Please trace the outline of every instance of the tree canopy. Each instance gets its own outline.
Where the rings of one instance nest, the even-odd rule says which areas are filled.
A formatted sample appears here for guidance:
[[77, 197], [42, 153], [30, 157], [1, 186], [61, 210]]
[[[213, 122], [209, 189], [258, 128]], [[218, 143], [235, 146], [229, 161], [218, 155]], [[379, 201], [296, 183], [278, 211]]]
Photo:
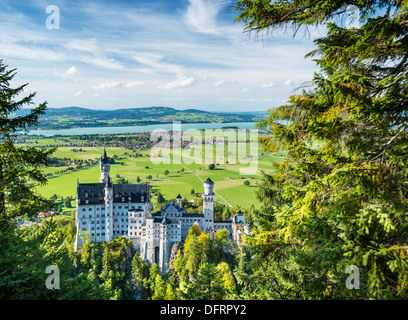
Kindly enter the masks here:
[[[295, 283], [303, 298], [332, 298], [347, 297], [374, 298], [406, 297], [408, 287], [407, 264], [408, 160], [408, 120], [407, 93], [408, 45], [407, 1], [282, 1], [244, 0], [236, 2], [236, 9], [240, 12], [237, 21], [245, 22], [245, 30], [258, 33], [291, 26], [295, 35], [301, 28], [326, 24], [328, 34], [315, 40], [316, 49], [309, 53], [307, 57], [313, 57], [319, 69], [315, 74], [310, 85], [290, 96], [286, 104], [270, 111], [269, 117], [260, 123], [259, 127], [270, 131], [271, 135], [262, 140], [265, 149], [272, 152], [283, 149], [288, 151], [288, 158], [277, 166], [277, 173], [272, 176], [265, 173], [258, 197], [265, 203], [265, 210], [255, 216], [255, 224], [259, 227], [257, 236], [249, 240], [261, 261], [274, 261], [282, 266], [281, 261], [290, 261], [298, 270], [295, 277], [270, 269], [270, 273], [280, 281], [280, 286], [288, 288]], [[356, 265], [361, 273], [361, 283], [358, 290], [346, 289], [347, 266]], [[338, 20], [352, 9], [358, 12], [359, 27], [350, 27]]]

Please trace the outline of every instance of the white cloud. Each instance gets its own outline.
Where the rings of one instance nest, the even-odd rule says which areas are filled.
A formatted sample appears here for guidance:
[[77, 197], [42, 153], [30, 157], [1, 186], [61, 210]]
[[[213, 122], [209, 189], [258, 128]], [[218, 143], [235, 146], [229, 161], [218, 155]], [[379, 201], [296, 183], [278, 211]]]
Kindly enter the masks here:
[[195, 83], [195, 79], [192, 77], [186, 78], [188, 77], [181, 77], [177, 79], [177, 80], [163, 84], [158, 87], [160, 89], [166, 89], [164, 90], [173, 89], [187, 87], [191, 86]]
[[75, 96], [78, 96], [82, 94], [82, 91], [79, 91], [75, 93]]
[[274, 83], [269, 83], [262, 85], [262, 88], [270, 88], [274, 86]]
[[193, 27], [195, 31], [202, 33], [215, 34], [219, 32], [217, 29], [216, 18], [221, 8], [225, 5], [226, 1], [216, 0], [189, 0], [189, 6], [185, 14], [185, 17], [187, 24]]
[[291, 79], [287, 79], [284, 84], [287, 86], [291, 85], [292, 83]]
[[125, 85], [126, 88], [130, 88], [140, 86], [142, 86], [144, 83], [140, 81], [136, 81], [134, 82], [130, 82]]
[[240, 98], [228, 97], [226, 98], [220, 98], [217, 100], [224, 101], [233, 101], [250, 102], [272, 102], [281, 101], [277, 99], [267, 98]]
[[221, 80], [214, 83], [215, 86], [219, 86], [225, 83], [227, 81], [223, 80]]
[[106, 82], [93, 87], [95, 89], [108, 89], [117, 87], [121, 85], [121, 83], [116, 81], [114, 82]]
[[78, 69], [74, 66], [72, 66], [62, 75], [65, 76], [72, 75], [76, 73], [77, 73]]

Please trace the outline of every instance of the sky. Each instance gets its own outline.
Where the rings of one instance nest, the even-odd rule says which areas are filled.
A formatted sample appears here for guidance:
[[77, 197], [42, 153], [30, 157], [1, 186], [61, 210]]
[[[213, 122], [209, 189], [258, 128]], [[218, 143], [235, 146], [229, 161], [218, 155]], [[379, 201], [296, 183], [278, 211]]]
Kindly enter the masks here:
[[317, 69], [312, 59], [303, 57], [313, 49], [313, 36], [321, 36], [319, 29], [312, 37], [294, 37], [285, 33], [257, 36], [243, 32], [243, 23], [233, 23], [238, 14], [234, 9], [234, 1], [224, 0], [132, 0], [102, 1], [56, 0], [2, 0], [0, 4], [0, 58], [10, 69], [17, 68], [17, 74], [11, 86], [29, 83], [24, 94], [36, 91], [35, 104], [47, 101], [50, 108], [76, 106], [93, 109], [110, 109], [161, 106], [183, 109], [193, 108], [209, 111], [235, 112], [262, 111], [281, 105], [304, 83], [310, 81]]

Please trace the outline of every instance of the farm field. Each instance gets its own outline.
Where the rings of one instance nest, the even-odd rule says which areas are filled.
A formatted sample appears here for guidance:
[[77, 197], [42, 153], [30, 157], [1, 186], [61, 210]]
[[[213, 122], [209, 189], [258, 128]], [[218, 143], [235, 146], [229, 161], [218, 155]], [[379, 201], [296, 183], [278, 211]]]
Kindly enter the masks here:
[[[217, 164], [213, 170], [209, 170], [207, 161], [203, 158], [204, 148], [191, 151], [187, 150], [173, 149], [172, 154], [163, 156], [159, 158], [151, 158], [152, 150], [147, 150], [139, 152], [139, 157], [132, 157], [132, 151], [117, 147], [106, 147], [108, 157], [117, 156], [117, 160], [111, 166], [110, 175], [114, 181], [120, 177], [131, 183], [137, 183], [138, 178], [142, 184], [149, 178], [155, 192], [160, 192], [166, 200], [174, 199], [179, 193], [183, 198], [190, 200], [194, 197], [191, 193], [192, 188], [197, 193], [201, 193], [203, 188], [202, 181], [209, 177], [215, 182], [216, 201], [235, 207], [248, 208], [253, 204], [257, 209], [261, 205], [256, 197], [257, 183], [261, 176], [261, 171], [270, 172], [273, 168], [272, 163], [283, 161], [285, 155], [274, 156], [270, 155], [258, 157], [254, 155], [246, 143], [237, 143], [237, 154], [232, 154], [225, 145], [223, 154], [213, 148], [213, 161]], [[49, 177], [48, 184], [37, 187], [37, 191], [47, 198], [55, 194], [59, 197], [68, 197], [75, 198], [77, 179], [81, 183], [90, 183], [98, 181], [100, 174], [98, 164], [84, 168]], [[100, 157], [103, 152], [104, 147], [87, 147], [81, 148], [86, 152], [73, 152], [71, 147], [59, 147], [53, 157], [77, 160], [96, 159]], [[56, 173], [61, 167], [44, 167], [44, 172]], [[245, 169], [254, 168], [249, 176], [245, 174]], [[251, 185], [243, 185], [244, 180], [248, 180]], [[167, 169], [168, 174], [164, 175]]]

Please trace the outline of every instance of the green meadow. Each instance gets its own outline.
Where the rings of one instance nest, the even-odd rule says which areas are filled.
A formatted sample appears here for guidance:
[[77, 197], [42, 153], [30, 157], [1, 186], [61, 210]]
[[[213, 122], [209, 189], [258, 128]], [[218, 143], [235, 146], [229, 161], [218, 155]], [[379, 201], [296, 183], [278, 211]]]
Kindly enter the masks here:
[[[160, 192], [166, 200], [174, 199], [179, 193], [183, 198], [190, 200], [194, 197], [191, 193], [192, 188], [197, 193], [201, 193], [203, 189], [203, 181], [209, 177], [215, 182], [216, 201], [235, 207], [248, 208], [252, 205], [259, 208], [261, 204], [256, 197], [257, 184], [261, 176], [261, 171], [270, 172], [273, 168], [272, 163], [283, 161], [285, 155], [273, 156], [259, 156], [260, 146], [251, 150], [248, 143], [236, 143], [236, 152], [231, 152], [227, 145], [221, 147], [214, 144], [213, 148], [196, 147], [192, 150], [186, 149], [173, 149], [170, 154], [166, 154], [166, 150], [149, 150], [141, 152], [139, 157], [131, 156], [132, 151], [120, 148], [106, 148], [109, 157], [120, 156], [111, 167], [110, 175], [114, 181], [119, 177], [126, 179], [130, 183], [137, 183], [138, 176], [143, 184], [149, 178], [155, 192]], [[70, 197], [75, 198], [77, 181], [81, 183], [93, 183], [98, 181], [100, 174], [98, 165], [92, 166], [50, 177], [47, 184], [37, 187], [38, 192], [47, 197], [55, 194], [61, 197]], [[103, 152], [103, 147], [92, 148], [84, 147], [82, 153], [72, 151], [73, 147], [59, 147], [53, 157], [77, 160], [95, 159], [100, 157]], [[62, 167], [44, 168], [44, 171], [53, 173]], [[209, 170], [209, 163], [216, 164], [215, 169]], [[161, 157], [148, 157], [159, 153]], [[244, 180], [248, 180], [250, 184], [244, 186]], [[167, 169], [168, 174], [164, 175]]]

